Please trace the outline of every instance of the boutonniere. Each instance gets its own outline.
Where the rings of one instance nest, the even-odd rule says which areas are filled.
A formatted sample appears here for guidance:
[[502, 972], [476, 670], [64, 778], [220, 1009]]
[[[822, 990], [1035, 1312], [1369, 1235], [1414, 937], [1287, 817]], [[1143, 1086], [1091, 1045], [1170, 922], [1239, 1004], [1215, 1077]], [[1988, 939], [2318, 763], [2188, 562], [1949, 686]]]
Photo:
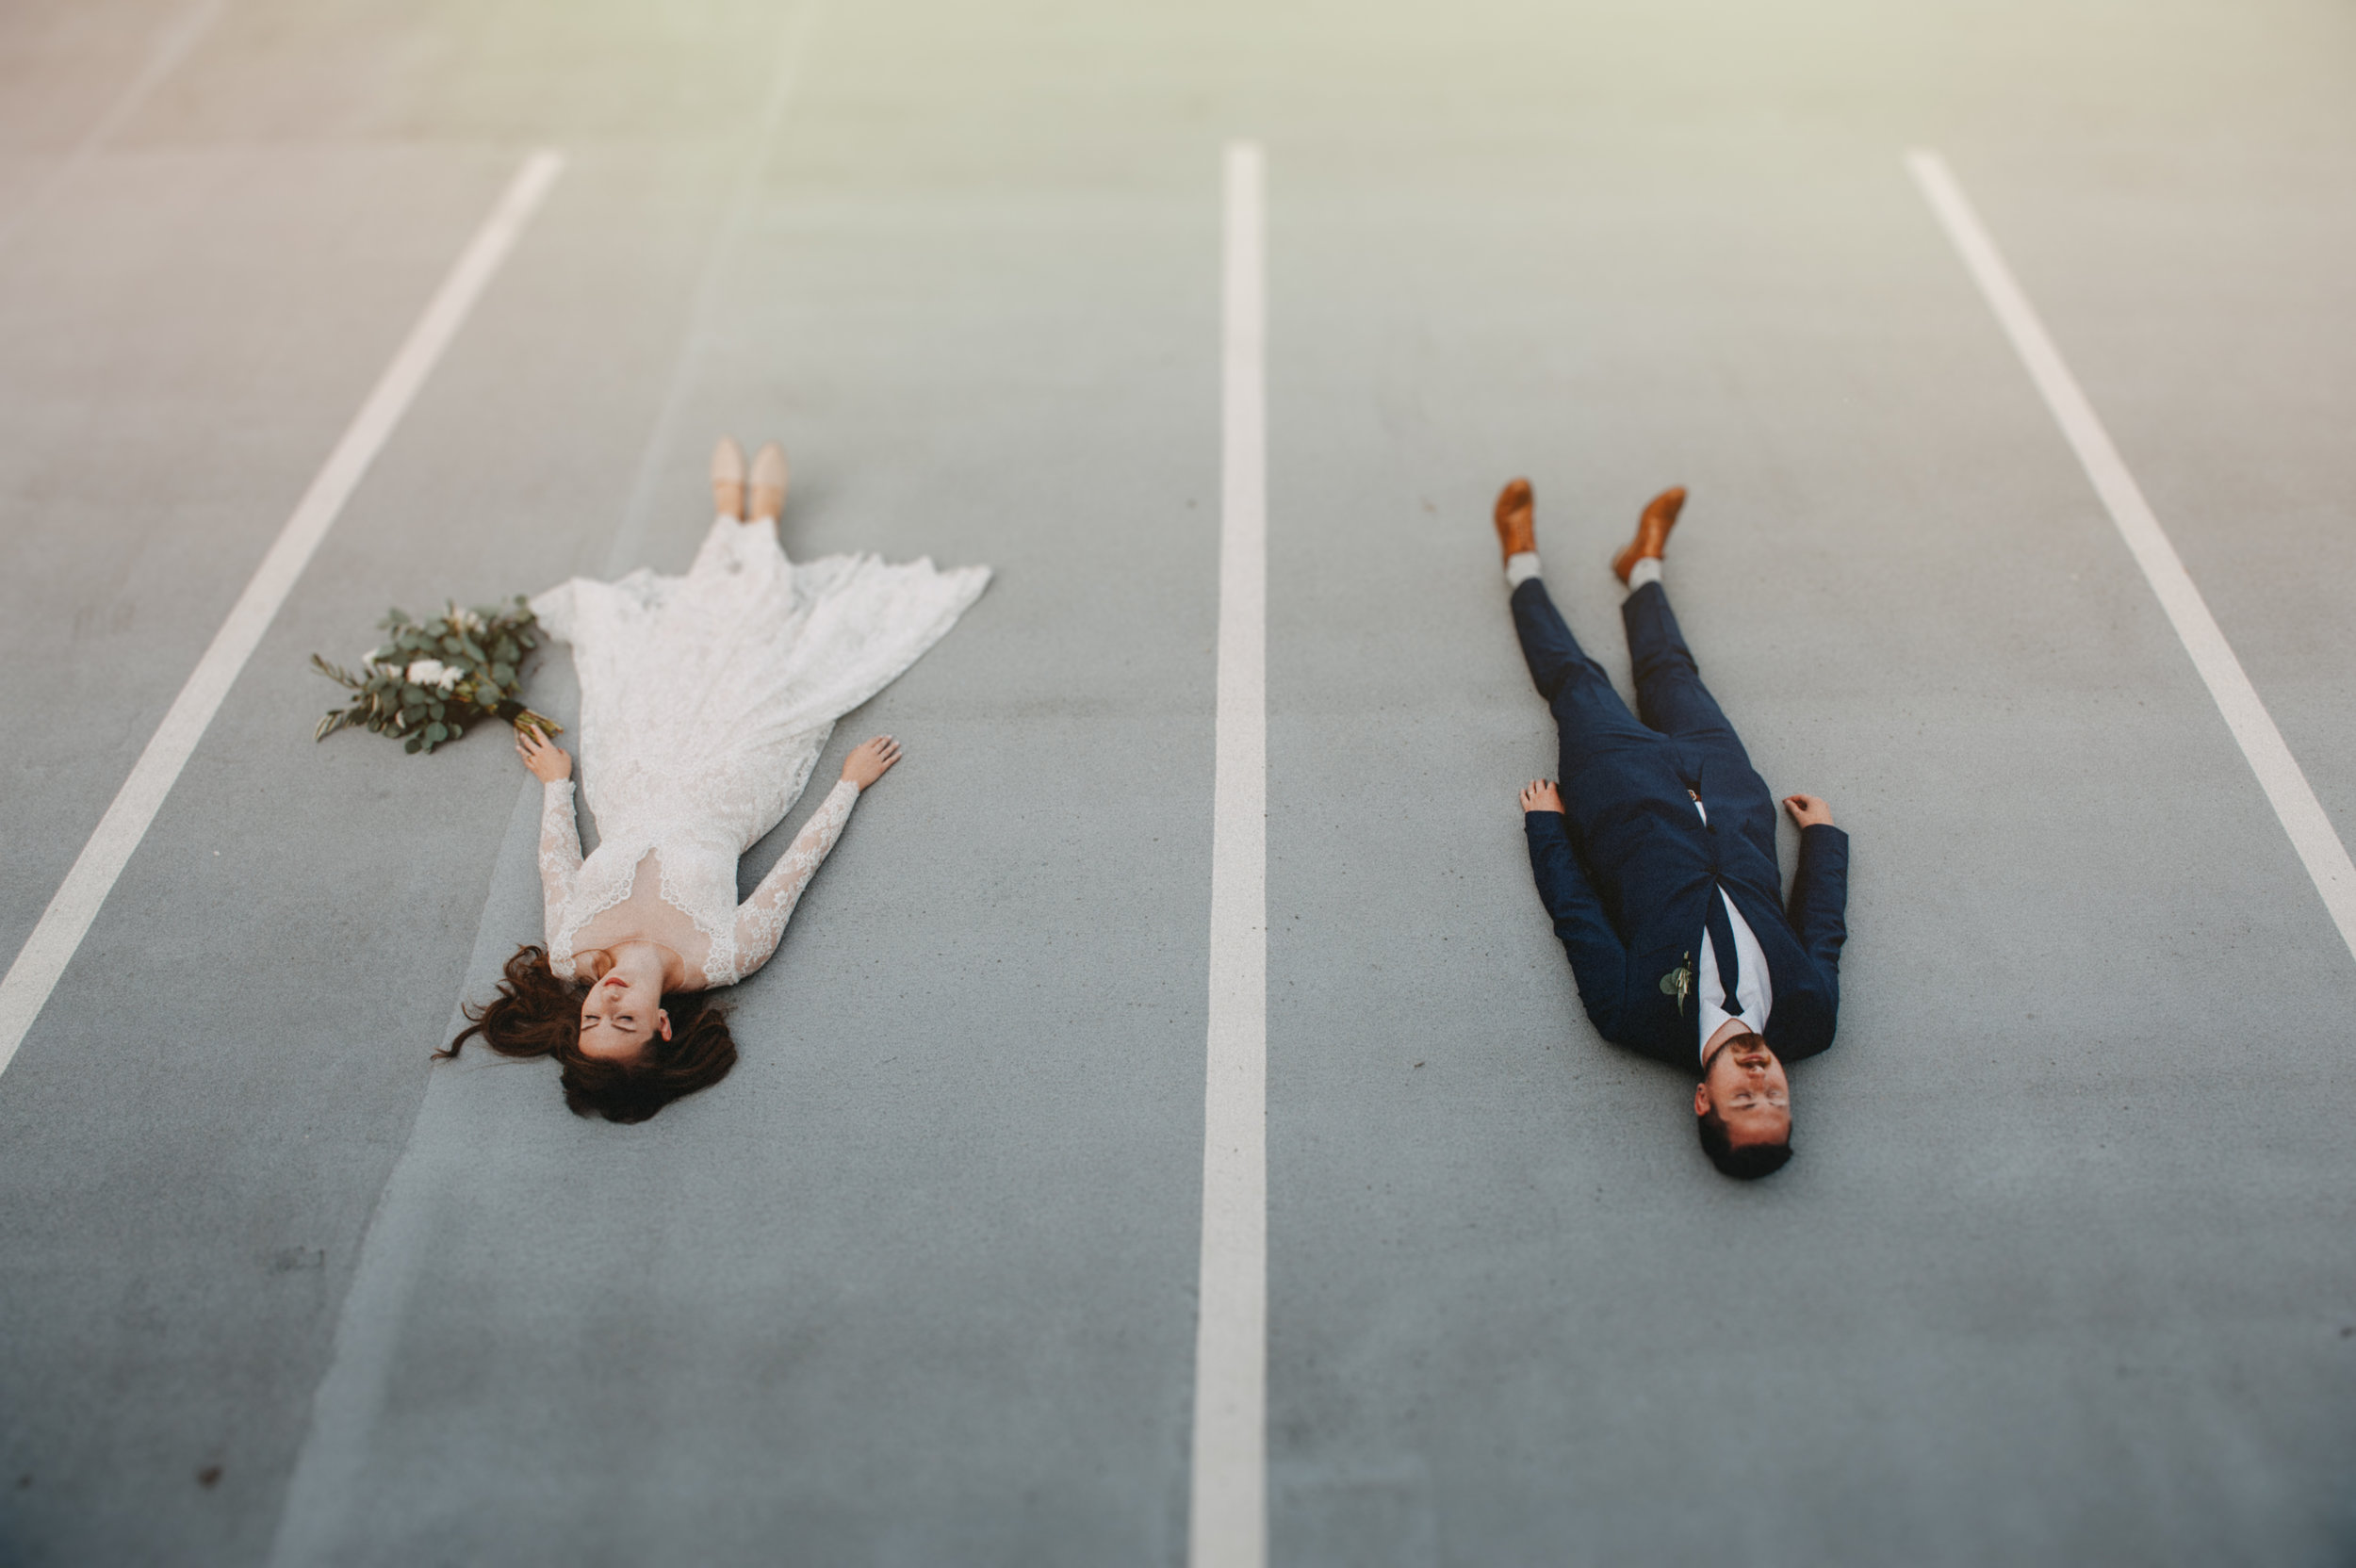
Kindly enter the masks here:
[[1660, 982], [1660, 990], [1664, 994], [1672, 994], [1677, 998], [1678, 1014], [1681, 1018], [1684, 1004], [1691, 991], [1693, 972], [1692, 956], [1690, 952], [1683, 956], [1685, 960], [1680, 967], [1664, 975]]

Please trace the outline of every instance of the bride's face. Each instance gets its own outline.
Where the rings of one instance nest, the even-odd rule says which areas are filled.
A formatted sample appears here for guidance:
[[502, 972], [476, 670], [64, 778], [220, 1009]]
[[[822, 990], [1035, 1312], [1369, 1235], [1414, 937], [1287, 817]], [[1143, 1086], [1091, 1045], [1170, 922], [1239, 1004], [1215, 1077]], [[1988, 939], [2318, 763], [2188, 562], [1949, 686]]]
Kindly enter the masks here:
[[670, 1037], [668, 1016], [661, 1007], [660, 988], [614, 972], [591, 988], [581, 1008], [580, 1044], [584, 1054], [598, 1059], [628, 1060], [638, 1056], [655, 1035]]

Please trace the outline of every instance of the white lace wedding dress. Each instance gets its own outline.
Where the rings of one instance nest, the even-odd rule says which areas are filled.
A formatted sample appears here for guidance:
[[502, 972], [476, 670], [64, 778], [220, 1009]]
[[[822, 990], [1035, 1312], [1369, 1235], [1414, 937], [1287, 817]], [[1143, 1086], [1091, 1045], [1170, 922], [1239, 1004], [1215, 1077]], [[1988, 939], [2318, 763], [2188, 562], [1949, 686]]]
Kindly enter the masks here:
[[570, 780], [545, 786], [540, 853], [549, 967], [562, 978], [576, 978], [575, 955], [637, 938], [671, 946], [708, 988], [739, 982], [769, 958], [803, 890], [839, 836], [860, 792], [848, 781], [839, 784], [747, 901], [736, 901], [737, 861], [797, 800], [837, 719], [881, 690], [940, 639], [985, 588], [989, 568], [935, 569], [929, 559], [895, 565], [866, 554], [789, 563], [770, 520], [748, 524], [719, 518], [683, 578], [640, 569], [611, 584], [577, 578], [531, 600], [543, 628], [572, 645], [581, 691], [576, 742], [583, 793], [601, 838], [596, 852], [582, 859]]

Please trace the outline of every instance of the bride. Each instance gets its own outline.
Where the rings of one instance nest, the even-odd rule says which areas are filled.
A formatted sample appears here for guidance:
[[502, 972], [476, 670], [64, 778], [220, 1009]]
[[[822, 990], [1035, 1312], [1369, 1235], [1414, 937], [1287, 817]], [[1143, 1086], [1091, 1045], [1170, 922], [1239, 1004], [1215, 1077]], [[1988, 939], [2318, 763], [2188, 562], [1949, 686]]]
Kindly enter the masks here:
[[873, 554], [789, 563], [777, 539], [788, 477], [781, 449], [764, 445], [748, 472], [739, 447], [724, 437], [712, 461], [717, 517], [685, 577], [663, 577], [642, 568], [611, 584], [578, 578], [532, 599], [541, 625], [572, 646], [581, 684], [579, 736], [585, 798], [601, 841], [584, 860], [575, 817], [572, 757], [533, 729], [519, 730], [518, 754], [544, 787], [539, 859], [546, 911], [546, 946], [523, 945], [508, 962], [495, 1000], [466, 1010], [471, 1024], [437, 1057], [453, 1057], [471, 1037], [510, 1057], [555, 1056], [566, 1102], [576, 1114], [634, 1123], [726, 1075], [737, 1057], [733, 1038], [705, 993], [743, 980], [769, 959], [802, 892], [843, 829], [859, 796], [900, 759], [897, 743], [879, 735], [851, 751], [837, 785], [747, 900], [737, 901], [737, 861], [798, 799], [837, 719], [878, 693], [944, 634], [988, 583], [989, 568], [886, 564]]

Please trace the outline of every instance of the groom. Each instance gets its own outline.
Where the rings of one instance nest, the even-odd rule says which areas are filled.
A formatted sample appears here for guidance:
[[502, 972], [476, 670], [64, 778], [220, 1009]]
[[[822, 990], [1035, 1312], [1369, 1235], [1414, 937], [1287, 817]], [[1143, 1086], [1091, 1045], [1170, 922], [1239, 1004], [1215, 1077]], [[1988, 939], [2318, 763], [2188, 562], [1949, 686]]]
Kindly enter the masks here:
[[1686, 496], [1676, 487], [1652, 499], [1612, 569], [1630, 591], [1622, 607], [1639, 705], [1632, 715], [1599, 665], [1583, 654], [1540, 580], [1530, 482], [1516, 478], [1502, 490], [1495, 510], [1517, 633], [1533, 679], [1558, 721], [1562, 782], [1533, 781], [1520, 794], [1536, 887], [1569, 956], [1586, 1012], [1606, 1039], [1697, 1073], [1693, 1102], [1701, 1142], [1719, 1171], [1747, 1180], [1775, 1171], [1792, 1156], [1787, 1062], [1824, 1052], [1835, 1033], [1849, 842], [1821, 798], [1794, 793], [1781, 802], [1801, 829], [1798, 866], [1788, 908], [1780, 897], [1774, 800], [1699, 675], [1664, 595], [1661, 559]]

